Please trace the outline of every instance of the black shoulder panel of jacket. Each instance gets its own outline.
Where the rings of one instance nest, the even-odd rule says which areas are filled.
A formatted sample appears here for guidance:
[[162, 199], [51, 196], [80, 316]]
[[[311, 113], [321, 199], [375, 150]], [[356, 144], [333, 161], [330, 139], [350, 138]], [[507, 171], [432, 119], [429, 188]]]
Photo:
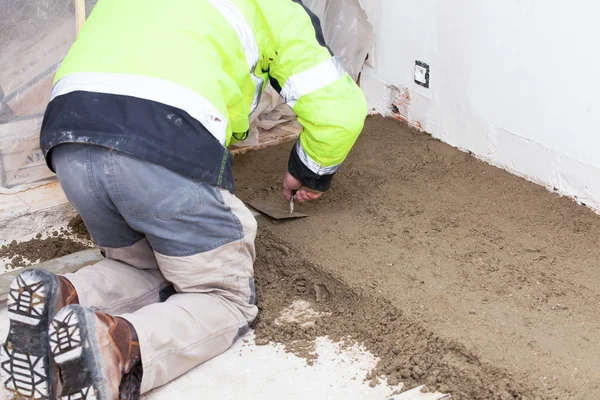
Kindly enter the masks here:
[[198, 121], [183, 110], [157, 102], [128, 96], [81, 91], [77, 91], [57, 97], [50, 102], [44, 116], [40, 137], [40, 144], [48, 165], [52, 170], [51, 153], [52, 148], [63, 143], [85, 143], [101, 146], [123, 152], [162, 166], [212, 185], [219, 186], [233, 192], [232, 154]]

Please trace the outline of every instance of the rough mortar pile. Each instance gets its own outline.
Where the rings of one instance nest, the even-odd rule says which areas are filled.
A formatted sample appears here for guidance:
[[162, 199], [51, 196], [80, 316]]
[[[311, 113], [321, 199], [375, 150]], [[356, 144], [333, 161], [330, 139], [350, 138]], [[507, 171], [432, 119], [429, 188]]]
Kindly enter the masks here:
[[40, 233], [34, 238], [26, 241], [20, 242], [13, 240], [10, 244], [0, 247], [0, 258], [5, 258], [10, 260], [7, 267], [12, 269], [29, 266], [37, 263], [46, 261], [84, 250], [93, 246], [90, 237], [80, 216], [76, 216], [70, 220], [67, 229], [63, 228], [59, 231], [46, 232], [46, 237]]

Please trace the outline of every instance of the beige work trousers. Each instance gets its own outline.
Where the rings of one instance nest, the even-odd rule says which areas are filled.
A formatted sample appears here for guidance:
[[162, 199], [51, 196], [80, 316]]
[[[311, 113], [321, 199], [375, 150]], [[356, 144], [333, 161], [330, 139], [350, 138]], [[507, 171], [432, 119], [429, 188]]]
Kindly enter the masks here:
[[[257, 314], [257, 308], [254, 304], [253, 264], [255, 259], [255, 241], [257, 225], [254, 217], [241, 201], [227, 191], [219, 189], [224, 202], [240, 222], [243, 232], [243, 238], [207, 251], [187, 256], [165, 256], [153, 250], [146, 239], [124, 248], [103, 248], [107, 258], [94, 265], [86, 267], [75, 273], [64, 275], [74, 285], [82, 305], [127, 319], [136, 329], [140, 342], [143, 368], [142, 393], [163, 385], [178, 377], [198, 365], [220, 354], [230, 347], [238, 337], [246, 332]], [[176, 292], [161, 303], [161, 295], [172, 283]]]

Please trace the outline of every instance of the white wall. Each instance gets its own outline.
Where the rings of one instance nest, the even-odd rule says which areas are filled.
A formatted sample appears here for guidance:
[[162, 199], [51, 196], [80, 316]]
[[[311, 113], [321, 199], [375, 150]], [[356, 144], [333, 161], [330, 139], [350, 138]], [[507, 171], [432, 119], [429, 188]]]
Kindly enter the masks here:
[[[408, 106], [405, 116], [411, 124], [420, 127], [453, 146], [471, 151], [484, 160], [572, 197], [600, 212], [600, 21], [600, 3], [590, 0], [510, 0], [380, 0], [381, 14], [375, 54], [375, 68], [363, 72], [362, 84], [373, 111], [389, 113], [394, 93]], [[416, 85], [412, 79], [415, 59], [431, 65], [431, 83], [429, 89]]]

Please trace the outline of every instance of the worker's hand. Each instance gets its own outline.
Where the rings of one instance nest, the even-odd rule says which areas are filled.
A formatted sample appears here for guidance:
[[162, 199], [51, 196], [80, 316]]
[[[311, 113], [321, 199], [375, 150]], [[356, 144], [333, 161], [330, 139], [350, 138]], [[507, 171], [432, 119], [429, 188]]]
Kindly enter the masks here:
[[283, 189], [282, 194], [285, 200], [289, 201], [291, 197], [294, 190], [296, 191], [295, 200], [301, 203], [308, 201], [315, 200], [322, 196], [323, 192], [318, 192], [308, 188], [302, 187], [302, 183], [291, 175], [289, 172], [286, 172], [283, 183]]

